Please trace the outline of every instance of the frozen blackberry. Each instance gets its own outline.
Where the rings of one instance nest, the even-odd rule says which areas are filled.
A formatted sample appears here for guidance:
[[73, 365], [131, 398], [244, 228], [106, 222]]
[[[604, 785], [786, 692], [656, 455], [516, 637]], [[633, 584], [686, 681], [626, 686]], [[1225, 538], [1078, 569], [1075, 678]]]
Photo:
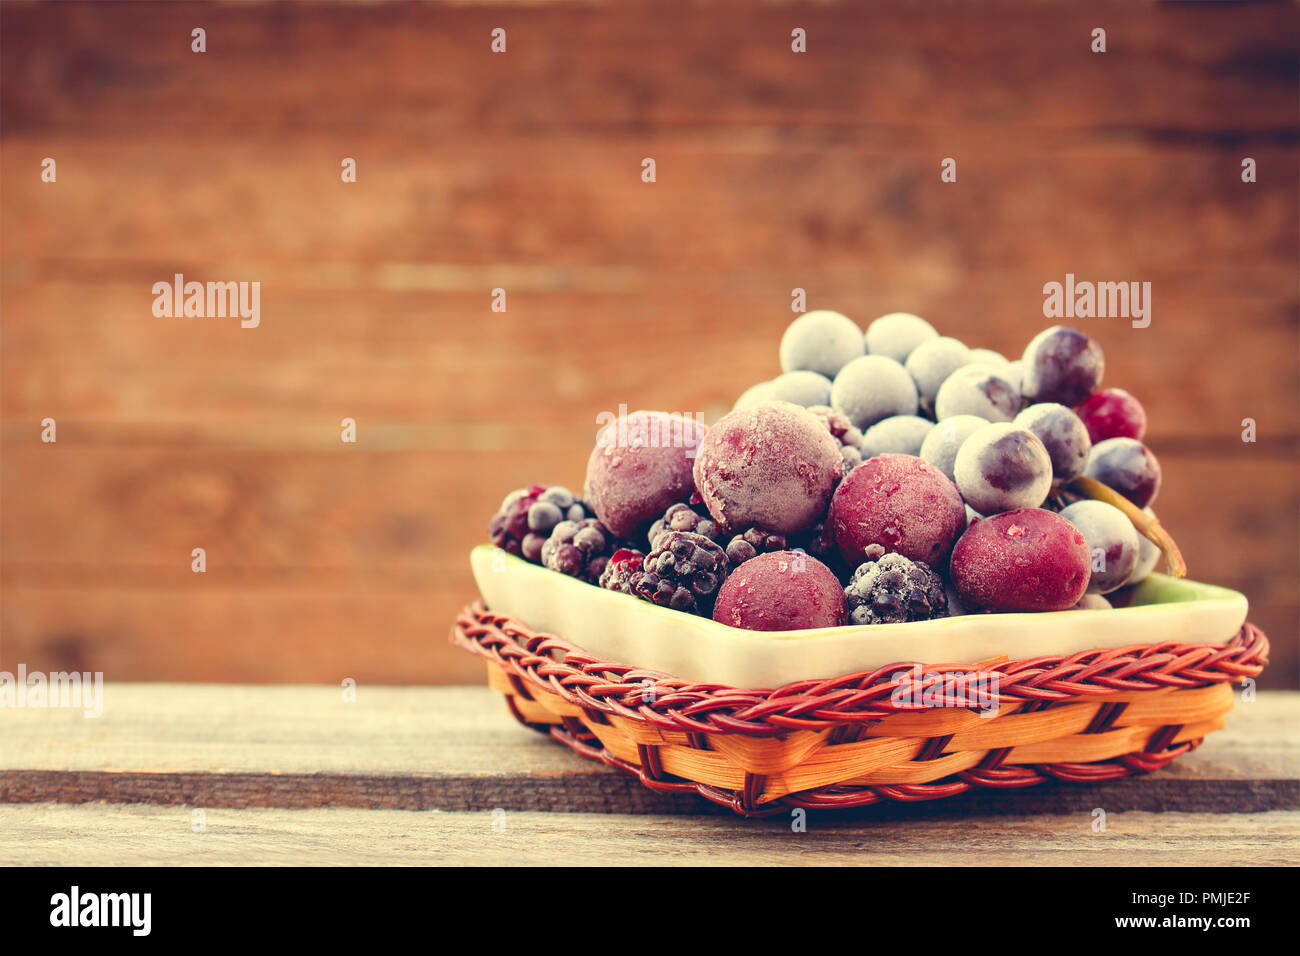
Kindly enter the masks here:
[[755, 527], [751, 527], [742, 533], [734, 536], [726, 546], [726, 557], [731, 566], [737, 566], [761, 554], [787, 550], [787, 536]]
[[644, 553], [633, 549], [620, 548], [610, 558], [599, 578], [599, 587], [630, 595], [635, 595], [635, 582], [643, 573]]
[[[528, 512], [539, 496], [546, 490], [545, 486], [533, 485], [522, 489], [517, 489], [506, 496], [498, 510], [490, 520], [488, 530], [493, 544], [511, 554], [518, 555], [523, 554], [523, 542], [530, 534], [528, 523]], [[536, 553], [540, 553], [540, 544], [546, 539], [544, 534], [537, 544]], [[535, 562], [539, 559], [535, 556], [527, 559]]]
[[861, 625], [921, 621], [945, 616], [948, 607], [942, 578], [924, 562], [914, 561], [895, 553], [886, 553], [881, 545], [873, 544], [865, 549], [866, 561], [855, 570], [851, 582], [844, 588], [850, 623]]
[[657, 536], [665, 531], [694, 532], [716, 541], [721, 533], [716, 523], [701, 504], [695, 505], [683, 501], [670, 506], [661, 518], [653, 523], [648, 534], [648, 540], [652, 549]]
[[577, 521], [564, 520], [556, 525], [541, 550], [542, 562], [548, 569], [581, 579], [590, 583], [597, 583], [608, 562], [615, 538], [596, 518]]
[[863, 460], [862, 448], [863, 434], [846, 415], [825, 405], [808, 407], [808, 411], [818, 418], [839, 443], [843, 464], [843, 474], [847, 474]]
[[638, 596], [655, 604], [690, 613], [709, 614], [718, 590], [726, 576], [729, 563], [723, 549], [715, 542], [700, 534], [669, 531], [656, 538], [655, 546], [644, 560], [642, 574], [633, 578], [633, 586]]

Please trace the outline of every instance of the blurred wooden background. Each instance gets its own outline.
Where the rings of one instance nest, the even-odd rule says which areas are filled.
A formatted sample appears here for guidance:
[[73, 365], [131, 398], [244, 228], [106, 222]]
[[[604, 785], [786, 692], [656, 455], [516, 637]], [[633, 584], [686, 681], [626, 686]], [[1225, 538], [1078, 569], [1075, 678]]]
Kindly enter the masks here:
[[[1108, 384], [1130, 388], [1146, 405], [1166, 484], [1156, 507], [1183, 547], [1194, 577], [1244, 590], [1276, 650], [1265, 686], [1295, 686], [1300, 555], [1297, 108], [1297, 8], [1287, 5], [1131, 4], [895, 2], [870, 5], [375, 5], [3, 4], [0, 97], [3, 356], [0, 668], [96, 669], [117, 680], [477, 682], [480, 665], [444, 642], [453, 612], [475, 594], [465, 558], [505, 491], [532, 481], [580, 484], [597, 413], [623, 404], [719, 414], [749, 383], [772, 376], [793, 288], [862, 322], [889, 310], [915, 311], [966, 342], [1015, 354], [1042, 325], [1042, 284], [1065, 277], [1153, 282], [1153, 324], [1140, 331], [1117, 319], [1079, 320], [1106, 348]], [[155, 319], [151, 285], [178, 272], [190, 279], [262, 282], [262, 327], [244, 331], [234, 319]], [[342, 418], [358, 420], [358, 444], [339, 442]], [[340, 182], [341, 158], [357, 158], [358, 183]], [[489, 52], [492, 28], [507, 29], [507, 54]], [[957, 159], [958, 183], [940, 183], [942, 158]], [[1107, 29], [1108, 53], [1090, 53], [1090, 31]], [[792, 28], [807, 30], [808, 53], [790, 53]], [[192, 548], [207, 549], [208, 573], [190, 572]], [[57, 445], [39, 441], [44, 417], [57, 419]], [[1240, 182], [1244, 156], [1258, 161], [1258, 183]], [[507, 289], [508, 312], [490, 312], [492, 288]], [[1239, 440], [1244, 417], [1258, 420], [1259, 442]], [[57, 184], [39, 180], [45, 156], [57, 159]], [[207, 53], [190, 52], [192, 28], [207, 30]], [[645, 156], [657, 160], [657, 183], [640, 181]]]

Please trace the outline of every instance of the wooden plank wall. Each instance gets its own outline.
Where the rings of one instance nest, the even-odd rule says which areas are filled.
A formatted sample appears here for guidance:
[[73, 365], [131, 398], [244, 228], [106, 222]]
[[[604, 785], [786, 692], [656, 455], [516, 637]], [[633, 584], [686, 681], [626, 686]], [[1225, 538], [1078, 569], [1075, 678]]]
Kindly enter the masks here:
[[[597, 413], [620, 405], [720, 413], [748, 384], [771, 375], [793, 287], [864, 322], [886, 310], [914, 310], [970, 344], [1016, 353], [1042, 325], [1042, 284], [1065, 277], [1152, 282], [1153, 323], [1143, 330], [1116, 319], [1081, 320], [1107, 349], [1107, 380], [1142, 397], [1166, 480], [1157, 508], [1182, 545], [1194, 576], [1244, 590], [1277, 651], [1264, 685], [1296, 687], [1298, 446], [1297, 11], [1293, 5], [909, 3], [875, 4], [220, 5], [103, 3], [8, 4], [0, 10], [2, 414], [0, 667], [101, 669], [113, 680], [454, 682], [479, 680], [479, 665], [443, 641], [455, 609], [474, 594], [465, 556], [505, 491], [530, 481], [580, 483]], [[151, 285], [178, 272], [192, 279], [261, 281], [262, 323], [153, 317]], [[358, 444], [338, 441], [343, 417], [358, 420]], [[358, 160], [358, 183], [340, 182], [342, 157]], [[489, 52], [492, 28], [507, 29], [507, 53]], [[957, 159], [958, 182], [940, 183], [942, 158]], [[190, 572], [193, 547], [207, 549], [208, 573]], [[807, 30], [808, 53], [789, 51], [793, 27]], [[44, 417], [57, 419], [57, 444], [39, 441]], [[40, 182], [42, 158], [57, 159], [57, 183]], [[1258, 421], [1258, 443], [1239, 440], [1244, 417]], [[190, 52], [192, 28], [207, 30], [207, 53]], [[1107, 29], [1107, 53], [1089, 51], [1095, 26]], [[1244, 156], [1257, 160], [1258, 182], [1240, 181]], [[507, 312], [489, 310], [494, 287], [507, 289]], [[639, 178], [645, 156], [657, 160], [657, 183]]]

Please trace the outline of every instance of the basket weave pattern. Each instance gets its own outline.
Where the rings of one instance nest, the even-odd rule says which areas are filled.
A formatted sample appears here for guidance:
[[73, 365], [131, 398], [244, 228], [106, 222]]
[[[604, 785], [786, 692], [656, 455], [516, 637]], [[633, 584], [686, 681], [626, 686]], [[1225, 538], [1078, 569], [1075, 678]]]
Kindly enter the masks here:
[[[588, 757], [636, 774], [646, 786], [659, 791], [696, 792], [747, 817], [787, 812], [789, 807], [853, 807], [886, 800], [917, 801], [952, 796], [976, 787], [1026, 787], [1052, 779], [1076, 782], [1108, 780], [1161, 768], [1198, 745], [1206, 734], [1222, 727], [1234, 703], [1231, 683], [1259, 674], [1267, 662], [1268, 638], [1250, 623], [1224, 646], [1163, 642], [1029, 659], [946, 665], [905, 662], [827, 680], [798, 681], [773, 690], [744, 690], [717, 684], [696, 683], [597, 657], [556, 636], [534, 632], [518, 619], [490, 612], [479, 601], [463, 609], [450, 633], [452, 642], [487, 659], [489, 686], [503, 693], [514, 717]], [[961, 691], [972, 678], [997, 689], [996, 715], [982, 717]]]

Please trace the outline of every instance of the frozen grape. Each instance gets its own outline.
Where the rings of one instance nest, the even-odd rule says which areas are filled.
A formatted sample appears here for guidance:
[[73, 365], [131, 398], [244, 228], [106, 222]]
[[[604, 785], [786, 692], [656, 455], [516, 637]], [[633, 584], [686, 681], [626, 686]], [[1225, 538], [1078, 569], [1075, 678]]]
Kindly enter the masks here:
[[814, 371], [794, 371], [785, 373], [772, 380], [768, 400], [787, 401], [803, 407], [826, 405], [830, 401], [831, 380]]
[[1078, 405], [1098, 387], [1104, 371], [1104, 357], [1098, 342], [1079, 330], [1057, 325], [1040, 332], [1027, 346], [1023, 358], [1025, 363], [1021, 391], [1029, 403], [1054, 402], [1072, 407]]
[[1022, 387], [1024, 364], [1023, 359], [1016, 359], [1011, 361], [1005, 366], [999, 367], [1007, 380], [1013, 384], [1017, 393], [1023, 395], [1021, 385]]
[[1135, 568], [1139, 553], [1139, 534], [1125, 514], [1110, 504], [1094, 500], [1081, 500], [1071, 504], [1059, 512], [1061, 516], [1072, 523], [1082, 533], [1091, 553], [1091, 575], [1089, 591], [1099, 594], [1106, 594], [1123, 586]]
[[1035, 434], [1011, 423], [999, 422], [983, 426], [968, 437], [957, 453], [954, 466], [956, 484], [966, 502], [980, 514], [989, 515], [1015, 509], [1035, 508], [1042, 504], [1051, 488], [1052, 466], [1047, 450]]
[[924, 440], [919, 453], [920, 457], [936, 467], [950, 479], [955, 481], [953, 469], [958, 450], [966, 439], [981, 427], [990, 423], [985, 419], [972, 415], [958, 415], [941, 421], [933, 425]]
[[[1162, 552], [1159, 547], [1142, 534], [1138, 532], [1138, 558], [1133, 571], [1124, 583], [1127, 586], [1139, 583], [1152, 573], [1162, 557]], [[1154, 519], [1156, 516], [1153, 510], [1147, 506], [1143, 511]]]
[[1100, 482], [1127, 498], [1140, 508], [1144, 508], [1153, 502], [1161, 486], [1162, 474], [1158, 460], [1148, 448], [1136, 439], [1119, 437], [1105, 440], [1092, 446], [1083, 474]]
[[832, 499], [829, 518], [836, 546], [849, 566], [855, 568], [866, 560], [866, 549], [874, 543], [914, 561], [923, 561], [932, 567], [939, 566], [966, 523], [964, 506], [955, 486], [938, 469], [917, 457], [899, 454], [884, 454], [863, 462], [841, 482]]
[[806, 370], [818, 373], [832, 379], [846, 363], [864, 354], [864, 340], [862, 331], [856, 323], [840, 313], [828, 310], [815, 310], [801, 315], [787, 327], [780, 344], [780, 364], [783, 372]]
[[864, 430], [879, 421], [895, 415], [915, 415], [918, 409], [918, 400], [915, 382], [900, 363], [888, 357], [876, 355], [867, 355], [850, 361], [837, 375], [831, 388], [831, 406], [846, 415], [855, 426]]
[[780, 631], [840, 626], [845, 620], [844, 592], [840, 581], [822, 562], [801, 552], [786, 550], [757, 556], [741, 564], [724, 581], [714, 604], [713, 619], [729, 626], [754, 631]]
[[921, 407], [928, 410], [933, 410], [935, 397], [941, 385], [957, 369], [972, 362], [972, 353], [961, 341], [950, 337], [938, 337], [926, 341], [917, 346], [907, 358], [905, 368], [916, 383]]
[[924, 440], [935, 424], [927, 419], [912, 415], [899, 415], [884, 419], [869, 428], [863, 436], [861, 445], [862, 457], [866, 458], [887, 453], [898, 453], [910, 455], [917, 455]]
[[1035, 508], [1010, 511], [974, 522], [955, 544], [950, 561], [950, 575], [964, 606], [1002, 612], [1066, 610], [1074, 606], [1084, 595], [1090, 578], [1090, 554], [1084, 538], [1075, 526], [1058, 514]]
[[888, 357], [901, 364], [906, 361], [911, 352], [923, 342], [937, 337], [938, 333], [931, 324], [918, 316], [908, 313], [897, 312], [884, 315], [871, 322], [865, 334], [865, 346], [868, 354]]
[[754, 405], [773, 400], [772, 387], [772, 381], [764, 381], [756, 384], [747, 389], [737, 400], [733, 406], [733, 410], [751, 407]]
[[1063, 484], [1072, 480], [1082, 473], [1086, 464], [1091, 445], [1087, 429], [1075, 413], [1065, 406], [1054, 403], [1039, 403], [1028, 407], [1019, 413], [1012, 424], [1032, 432], [1042, 441], [1051, 460], [1054, 484]]
[[1004, 370], [988, 365], [968, 364], [956, 370], [941, 384], [935, 399], [934, 410], [938, 421], [960, 415], [975, 415], [992, 422], [1010, 422], [1020, 409], [1021, 399], [1017, 386]]
[[970, 355], [972, 363], [979, 364], [988, 364], [1000, 368], [1004, 367], [1010, 363], [1008, 359], [999, 352], [988, 349], [980, 348], [970, 350]]
[[1086, 399], [1076, 410], [1087, 429], [1092, 442], [1097, 443], [1114, 437], [1126, 437], [1141, 441], [1145, 436], [1147, 424], [1146, 413], [1138, 400], [1125, 390], [1117, 388], [1109, 388], [1097, 391]]
[[808, 530], [823, 516], [832, 492], [843, 474], [840, 444], [816, 415], [788, 402], [772, 402], [728, 413], [709, 429], [699, 447], [694, 466], [694, 484], [714, 520], [728, 533], [756, 525], [770, 532], [790, 535]]
[[675, 502], [686, 500], [694, 490], [692, 475], [695, 451], [706, 436], [708, 428], [691, 417], [675, 413], [638, 410], [602, 428], [588, 461], [584, 496], [603, 525], [618, 538], [631, 539]]

